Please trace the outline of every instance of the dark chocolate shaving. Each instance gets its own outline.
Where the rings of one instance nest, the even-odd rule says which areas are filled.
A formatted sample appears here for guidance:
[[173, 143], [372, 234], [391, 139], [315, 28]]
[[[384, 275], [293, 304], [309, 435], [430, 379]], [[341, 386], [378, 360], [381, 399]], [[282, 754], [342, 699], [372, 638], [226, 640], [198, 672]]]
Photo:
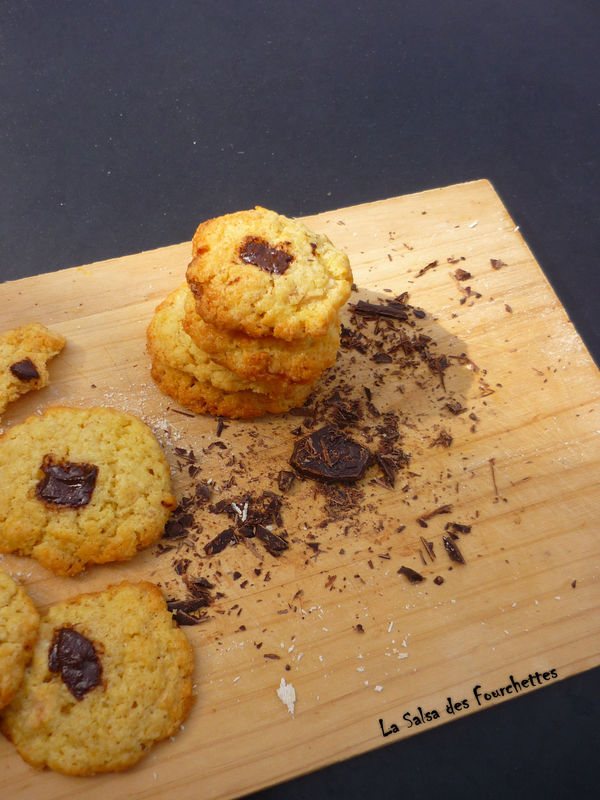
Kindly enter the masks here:
[[410, 583], [414, 584], [425, 580], [424, 576], [419, 573], [413, 569], [409, 567], [405, 566], [401, 566], [399, 570], [398, 569], [398, 574], [402, 575], [408, 579]]
[[407, 306], [395, 301], [389, 301], [385, 304], [377, 304], [366, 301], [360, 300], [354, 305], [350, 306], [352, 311], [360, 315], [373, 318], [384, 317], [404, 321], [408, 320]]
[[448, 522], [445, 526], [445, 530], [450, 533], [459, 534], [467, 534], [471, 532], [471, 526], [469, 525], [453, 522]]
[[261, 525], [256, 525], [254, 529], [255, 535], [265, 546], [268, 552], [272, 555], [278, 555], [285, 550], [288, 549], [288, 544], [282, 537], [271, 532], [265, 527]]
[[221, 532], [204, 546], [204, 550], [207, 555], [214, 555], [220, 552], [230, 545], [238, 543], [237, 542], [236, 534], [234, 528], [228, 528]]
[[465, 564], [466, 562], [460, 550], [454, 541], [448, 536], [442, 536], [444, 546], [451, 560], [457, 563]]

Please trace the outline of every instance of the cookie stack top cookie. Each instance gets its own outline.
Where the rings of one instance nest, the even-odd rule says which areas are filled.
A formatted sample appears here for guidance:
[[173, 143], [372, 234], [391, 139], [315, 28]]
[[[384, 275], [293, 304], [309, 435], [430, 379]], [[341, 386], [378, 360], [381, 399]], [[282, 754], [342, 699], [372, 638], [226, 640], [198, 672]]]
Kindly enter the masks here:
[[195, 298], [197, 314], [206, 322], [223, 329], [245, 333], [252, 337], [270, 336], [287, 341], [324, 336], [336, 318], [338, 310], [350, 296], [352, 277], [348, 256], [334, 247], [326, 235], [311, 232], [301, 223], [261, 207], [239, 212], [209, 220], [198, 227], [192, 241], [193, 258], [186, 272], [187, 281]]

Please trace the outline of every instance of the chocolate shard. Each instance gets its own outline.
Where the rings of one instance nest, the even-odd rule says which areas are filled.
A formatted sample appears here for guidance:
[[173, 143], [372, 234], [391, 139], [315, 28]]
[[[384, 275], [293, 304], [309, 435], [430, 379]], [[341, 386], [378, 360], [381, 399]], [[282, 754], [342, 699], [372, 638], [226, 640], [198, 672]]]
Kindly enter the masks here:
[[44, 477], [39, 481], [36, 487], [36, 496], [41, 500], [50, 504], [74, 508], [85, 506], [90, 502], [95, 486], [98, 473], [98, 467], [92, 464], [71, 462], [67, 461], [61, 462], [55, 461], [51, 454], [46, 454], [43, 459], [41, 469], [44, 473]]
[[407, 306], [395, 301], [390, 301], [385, 304], [377, 304], [366, 301], [359, 300], [356, 304], [350, 307], [353, 312], [363, 316], [375, 318], [380, 317], [384, 317], [404, 321], [408, 320]]
[[300, 439], [296, 443], [289, 463], [302, 475], [326, 481], [356, 481], [363, 476], [371, 458], [371, 454], [368, 449], [355, 441], [334, 425], [327, 425]]
[[72, 695], [78, 700], [82, 700], [85, 694], [101, 683], [102, 669], [94, 644], [86, 637], [69, 627], [64, 627], [55, 631], [48, 655], [48, 665], [51, 672], [59, 672], [63, 682]]
[[448, 522], [445, 526], [446, 531], [451, 534], [457, 534], [461, 533], [463, 534], [467, 534], [471, 532], [471, 527], [470, 525], [454, 522]]
[[40, 377], [39, 373], [35, 365], [31, 359], [27, 358], [10, 365], [10, 372], [18, 379], [24, 382], [39, 379]]
[[278, 555], [285, 550], [288, 549], [288, 544], [282, 537], [273, 533], [263, 526], [259, 524], [254, 526], [255, 536], [262, 542], [269, 553], [273, 555]]
[[402, 575], [408, 579], [410, 583], [417, 583], [425, 580], [424, 576], [419, 573], [413, 569], [409, 567], [405, 566], [401, 566], [398, 571], [398, 574]]
[[234, 528], [228, 528], [221, 532], [204, 546], [205, 555], [214, 555], [222, 551], [229, 545], [237, 542], [236, 534]]
[[465, 564], [466, 562], [460, 550], [454, 541], [448, 536], [442, 536], [444, 546], [451, 560], [457, 563]]

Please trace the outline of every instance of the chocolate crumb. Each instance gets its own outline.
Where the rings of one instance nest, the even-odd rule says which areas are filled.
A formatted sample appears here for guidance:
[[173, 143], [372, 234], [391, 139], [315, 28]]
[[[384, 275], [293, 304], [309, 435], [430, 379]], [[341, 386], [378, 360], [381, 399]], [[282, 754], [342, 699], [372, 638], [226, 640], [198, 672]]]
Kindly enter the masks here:
[[425, 580], [424, 576], [419, 573], [413, 569], [409, 567], [405, 566], [401, 566], [397, 573], [402, 575], [408, 579], [410, 583], [414, 584]]
[[443, 584], [444, 582], [444, 578], [441, 576], [436, 576], [433, 580], [434, 584], [439, 585]]
[[438, 266], [438, 261], [436, 260], [431, 262], [424, 267], [420, 269], [418, 273], [417, 272], [416, 277], [420, 277], [428, 271]]
[[470, 272], [461, 268], [457, 268], [454, 274], [455, 278], [459, 281], [464, 281], [470, 279], [472, 276]]
[[287, 470], [281, 470], [278, 475], [278, 486], [279, 490], [283, 493], [287, 492], [291, 487], [296, 477], [294, 472]]
[[469, 525], [453, 522], [448, 522], [445, 526], [445, 530], [450, 533], [459, 534], [459, 533], [466, 534], [471, 533], [471, 526]]
[[458, 415], [463, 413], [467, 411], [467, 408], [463, 406], [459, 401], [455, 400], [451, 400], [445, 403], [445, 407], [454, 415]]

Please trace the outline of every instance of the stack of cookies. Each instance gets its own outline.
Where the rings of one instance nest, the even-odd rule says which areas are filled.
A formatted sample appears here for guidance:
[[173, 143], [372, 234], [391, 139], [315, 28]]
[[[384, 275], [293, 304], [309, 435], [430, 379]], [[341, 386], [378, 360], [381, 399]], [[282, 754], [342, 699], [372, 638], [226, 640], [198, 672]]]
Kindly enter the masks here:
[[192, 240], [192, 260], [187, 268], [186, 281], [159, 305], [147, 330], [147, 343], [152, 362], [152, 375], [161, 390], [194, 412], [237, 418], [253, 418], [269, 413], [282, 413], [305, 402], [321, 374], [334, 363], [339, 346], [340, 332], [339, 311], [350, 295], [352, 275], [348, 258], [323, 235], [314, 233], [298, 222], [261, 207], [208, 220], [199, 226]]

